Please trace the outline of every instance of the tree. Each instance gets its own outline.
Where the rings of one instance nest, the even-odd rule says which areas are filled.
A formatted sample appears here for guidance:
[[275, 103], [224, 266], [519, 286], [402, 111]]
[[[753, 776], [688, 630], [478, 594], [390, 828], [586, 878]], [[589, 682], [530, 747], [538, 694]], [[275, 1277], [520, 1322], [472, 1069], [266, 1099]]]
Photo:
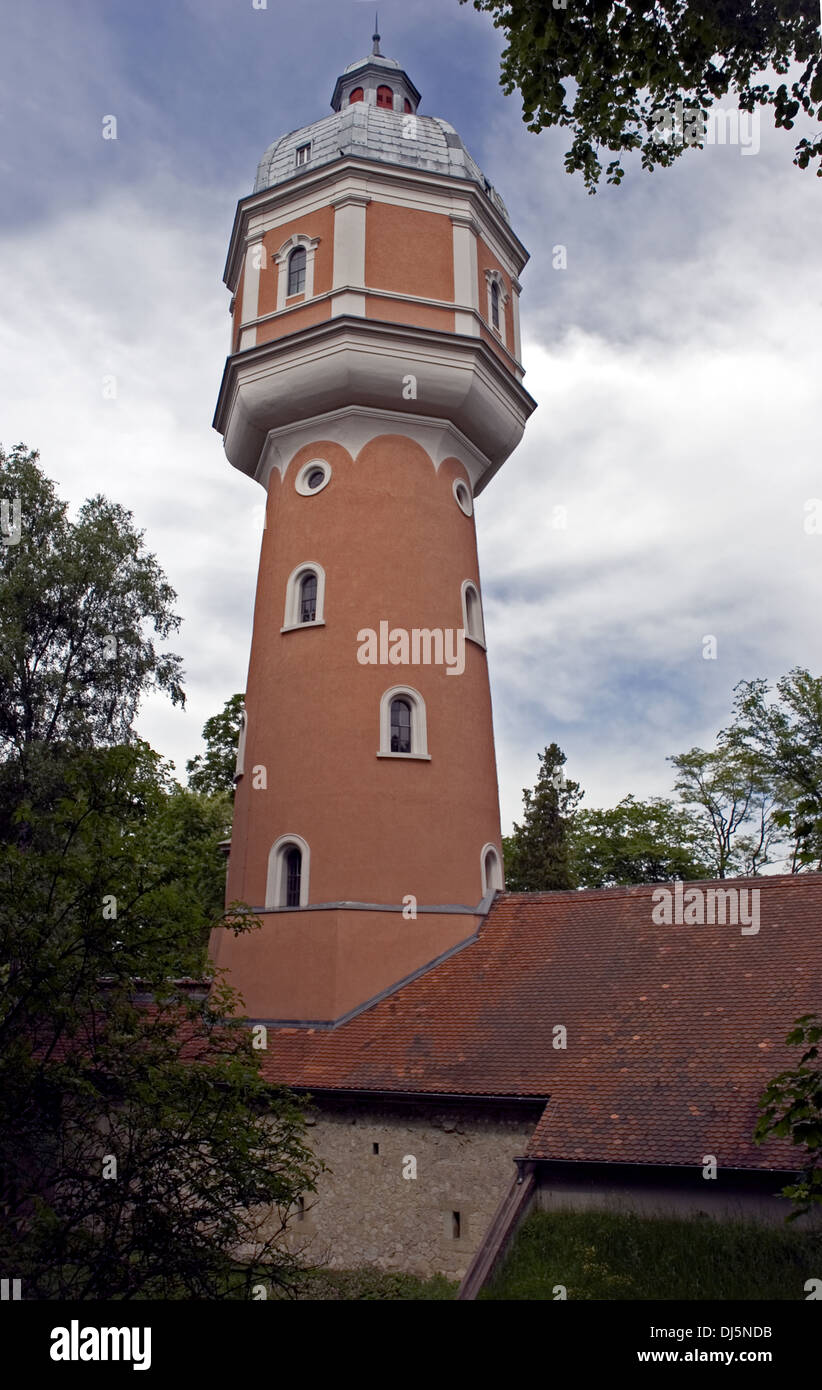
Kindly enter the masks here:
[[569, 830], [572, 876], [577, 887], [592, 888], [674, 880], [693, 880], [713, 877], [714, 870], [711, 840], [704, 820], [698, 813], [679, 806], [669, 799], [657, 797], [644, 802], [629, 795], [612, 808], [579, 810], [570, 822]]
[[774, 796], [758, 760], [740, 749], [721, 742], [713, 752], [693, 747], [689, 752], [668, 758], [677, 771], [675, 788], [684, 804], [701, 808], [710, 826], [713, 840], [715, 877], [722, 878], [737, 873], [756, 875], [772, 861], [772, 854], [778, 838], [777, 828], [773, 818]]
[[563, 769], [567, 758], [556, 743], [552, 743], [539, 757], [540, 768], [535, 790], [523, 789], [524, 813], [522, 826], [515, 823], [512, 835], [504, 840], [507, 888], [512, 891], [548, 891], [573, 887], [569, 834], [569, 824], [583, 795], [577, 782], [566, 781]]
[[791, 871], [822, 870], [822, 678], [813, 678], [805, 668], [795, 668], [776, 682], [775, 699], [769, 699], [772, 690], [764, 679], [741, 682], [735, 689], [732, 724], [719, 735], [722, 743], [755, 761], [774, 794], [773, 820], [777, 830], [787, 839]]
[[822, 1017], [810, 1014], [798, 1018], [786, 1040], [790, 1046], [800, 1046], [805, 1049], [797, 1065], [780, 1073], [769, 1083], [760, 1100], [761, 1113], [754, 1133], [758, 1144], [770, 1137], [790, 1137], [791, 1142], [806, 1151], [803, 1169], [794, 1183], [783, 1189], [783, 1195], [794, 1201], [795, 1207], [789, 1220], [809, 1212], [822, 1203], [822, 1070], [819, 1045], [822, 1038]]
[[[532, 132], [558, 125], [570, 129], [574, 137], [564, 159], [567, 172], [581, 172], [588, 191], [594, 193], [602, 171], [599, 153], [603, 148], [618, 156], [607, 165], [607, 182], [618, 184], [625, 174], [620, 155], [639, 149], [644, 169], [668, 166], [689, 146], [702, 143], [705, 115], [729, 94], [737, 112], [752, 113], [770, 105], [776, 126], [791, 130], [801, 112], [809, 131], [795, 145], [794, 163], [803, 169], [822, 156], [822, 135], [815, 134], [810, 122], [822, 118], [822, 52], [818, 0], [602, 0], [472, 0], [476, 10], [489, 12], [508, 40], [501, 59], [501, 83], [506, 94], [519, 89], [525, 122]], [[790, 84], [772, 79], [786, 76], [794, 63], [801, 65]]]
[[153, 688], [168, 694], [175, 704], [184, 704], [180, 657], [157, 649], [155, 638], [165, 639], [179, 628], [180, 620], [173, 608], [176, 597], [154, 556], [148, 552], [129, 512], [99, 495], [83, 503], [76, 522], [71, 522], [53, 484], [37, 466], [38, 454], [19, 444], [7, 454], [0, 449], [0, 498], [20, 501], [21, 532], [17, 543], [0, 545], [0, 759], [14, 758], [25, 772], [31, 750], [65, 743], [77, 747], [129, 741], [142, 697]]
[[209, 718], [203, 726], [202, 736], [206, 743], [206, 752], [186, 762], [189, 787], [194, 791], [209, 795], [221, 793], [233, 795], [235, 786], [234, 778], [237, 750], [244, 707], [244, 694], [238, 692], [228, 699], [219, 713]]
[[[263, 1084], [236, 996], [205, 970], [205, 937], [216, 919], [240, 932], [260, 925], [247, 912], [220, 918], [224, 869], [216, 850], [230, 812], [229, 798], [184, 790], [174, 782], [171, 767], [137, 737], [133, 721], [146, 689], [159, 687], [179, 701], [179, 657], [155, 651], [144, 624], [163, 635], [174, 629], [173, 592], [124, 511], [101, 498], [85, 505], [75, 526], [30, 452], [20, 447], [3, 461], [2, 496], [20, 496], [21, 532], [0, 557], [0, 618], [4, 686], [0, 699], [0, 1205], [0, 1267], [23, 1280], [26, 1298], [218, 1297], [259, 1277], [289, 1287], [298, 1266], [282, 1235], [297, 1196], [312, 1191], [318, 1170], [293, 1096]], [[106, 635], [116, 638], [115, 671], [106, 666]]]

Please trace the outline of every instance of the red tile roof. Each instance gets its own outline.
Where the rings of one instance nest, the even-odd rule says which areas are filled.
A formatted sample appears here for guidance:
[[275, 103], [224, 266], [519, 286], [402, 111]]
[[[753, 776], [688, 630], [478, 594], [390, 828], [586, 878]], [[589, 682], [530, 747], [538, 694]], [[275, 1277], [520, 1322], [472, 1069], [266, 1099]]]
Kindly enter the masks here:
[[[798, 1060], [797, 1050], [784, 1047], [785, 1036], [796, 1016], [822, 1008], [822, 874], [725, 881], [710, 887], [760, 890], [760, 932], [743, 936], [739, 925], [657, 926], [651, 918], [653, 885], [595, 891], [500, 895], [475, 942], [336, 1030], [269, 1029], [267, 1052], [260, 1054], [267, 1078], [303, 1089], [550, 1097], [529, 1149], [529, 1156], [576, 1161], [702, 1165], [703, 1155], [715, 1154], [720, 1167], [796, 1167], [798, 1153], [785, 1140], [759, 1147], [751, 1141], [761, 1089], [778, 1070]], [[554, 1025], [567, 1028], [567, 1049], [554, 1048]]]

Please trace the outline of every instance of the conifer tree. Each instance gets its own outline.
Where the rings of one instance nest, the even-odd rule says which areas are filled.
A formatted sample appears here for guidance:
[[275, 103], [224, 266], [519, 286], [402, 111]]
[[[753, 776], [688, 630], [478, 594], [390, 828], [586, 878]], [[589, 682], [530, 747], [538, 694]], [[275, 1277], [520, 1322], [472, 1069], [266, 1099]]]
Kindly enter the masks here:
[[574, 886], [569, 839], [569, 824], [583, 795], [578, 783], [566, 780], [564, 772], [565, 755], [556, 743], [551, 743], [539, 757], [540, 769], [534, 790], [523, 789], [524, 812], [523, 823], [514, 825], [513, 835], [504, 841], [506, 864], [506, 887], [512, 891], [545, 891], [567, 889]]

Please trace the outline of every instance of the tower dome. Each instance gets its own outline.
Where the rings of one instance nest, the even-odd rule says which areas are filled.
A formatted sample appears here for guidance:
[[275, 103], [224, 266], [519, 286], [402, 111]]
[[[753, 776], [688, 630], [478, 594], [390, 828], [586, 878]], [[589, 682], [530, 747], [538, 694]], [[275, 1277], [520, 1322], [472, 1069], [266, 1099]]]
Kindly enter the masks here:
[[[332, 99], [332, 115], [282, 136], [269, 145], [257, 166], [255, 193], [288, 181], [298, 169], [318, 169], [346, 155], [422, 169], [474, 182], [491, 199], [506, 221], [510, 220], [504, 202], [466, 148], [456, 129], [444, 119], [418, 114], [420, 93], [397, 61], [374, 53], [347, 67], [336, 83]], [[297, 151], [307, 151], [302, 163], [297, 164]]]

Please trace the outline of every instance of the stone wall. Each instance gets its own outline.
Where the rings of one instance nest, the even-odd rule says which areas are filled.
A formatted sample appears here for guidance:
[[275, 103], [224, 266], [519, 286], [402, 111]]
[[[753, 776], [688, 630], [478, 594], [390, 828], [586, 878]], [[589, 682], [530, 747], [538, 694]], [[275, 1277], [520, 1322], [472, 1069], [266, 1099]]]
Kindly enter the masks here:
[[341, 1269], [367, 1265], [426, 1276], [440, 1272], [452, 1279], [461, 1279], [500, 1202], [517, 1173], [513, 1160], [523, 1155], [542, 1107], [468, 1103], [316, 1101], [311, 1131], [313, 1147], [330, 1170], [320, 1176], [317, 1195], [306, 1195], [304, 1214], [295, 1213], [290, 1237], [312, 1264]]

